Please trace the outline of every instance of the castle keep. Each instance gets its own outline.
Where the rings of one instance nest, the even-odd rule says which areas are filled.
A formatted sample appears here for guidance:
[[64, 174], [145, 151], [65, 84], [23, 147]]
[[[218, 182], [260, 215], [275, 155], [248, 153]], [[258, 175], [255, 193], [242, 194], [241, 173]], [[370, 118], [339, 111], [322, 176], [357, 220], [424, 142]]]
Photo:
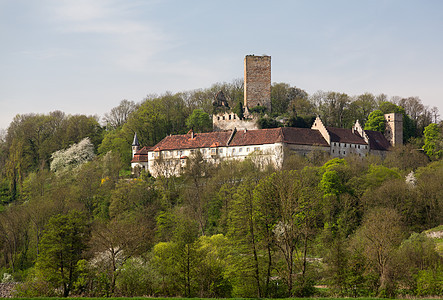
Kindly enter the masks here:
[[263, 56], [247, 55], [244, 60], [244, 107], [251, 108], [258, 106], [264, 106], [271, 112], [271, 56]]
[[321, 120], [318, 116], [311, 128], [295, 128], [291, 127], [264, 129], [257, 129], [255, 116], [248, 111], [255, 106], [264, 106], [271, 112], [271, 60], [270, 56], [259, 56], [247, 55], [244, 64], [245, 71], [244, 88], [245, 118], [241, 119], [234, 113], [229, 110], [229, 106], [223, 94], [217, 94], [214, 104], [228, 109], [223, 112], [213, 116], [214, 131], [206, 133], [195, 133], [191, 131], [184, 135], [170, 135], [152, 147], [146, 147], [140, 148], [136, 133], [132, 144], [133, 156], [131, 163], [133, 170], [142, 169], [148, 171], [154, 176], [167, 176], [178, 175], [186, 164], [188, 158], [198, 151], [205, 160], [215, 163], [228, 159], [242, 160], [254, 153], [255, 157], [272, 164], [278, 168], [282, 166], [287, 154], [291, 152], [301, 155], [306, 155], [314, 151], [326, 152], [332, 157], [344, 157], [349, 155], [364, 156], [371, 154], [382, 156], [393, 146], [402, 143], [402, 114], [385, 114], [386, 124], [385, 134], [376, 131], [364, 130], [357, 120], [352, 129], [338, 128], [324, 126]]

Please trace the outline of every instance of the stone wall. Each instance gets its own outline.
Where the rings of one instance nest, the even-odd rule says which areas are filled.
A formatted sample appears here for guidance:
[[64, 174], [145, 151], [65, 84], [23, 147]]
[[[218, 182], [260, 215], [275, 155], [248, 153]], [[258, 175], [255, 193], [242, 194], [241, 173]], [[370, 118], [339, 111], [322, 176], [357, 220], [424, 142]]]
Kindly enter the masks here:
[[264, 106], [271, 112], [271, 56], [262, 56], [246, 55], [244, 62], [244, 106], [250, 108], [257, 106]]
[[258, 118], [251, 115], [249, 119], [240, 120], [237, 115], [231, 112], [227, 112], [225, 113], [221, 113], [213, 116], [213, 131], [217, 131], [234, 130], [235, 127], [238, 130], [251, 130], [258, 129], [257, 122]]

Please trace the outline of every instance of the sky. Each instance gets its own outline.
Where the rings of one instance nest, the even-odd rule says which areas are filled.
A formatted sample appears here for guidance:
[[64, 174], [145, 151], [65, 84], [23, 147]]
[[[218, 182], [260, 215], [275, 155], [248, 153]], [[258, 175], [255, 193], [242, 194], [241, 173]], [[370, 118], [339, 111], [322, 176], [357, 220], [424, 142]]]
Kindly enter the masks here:
[[443, 0], [359, 0], [293, 0], [253, 1], [241, 0], [0, 0], [0, 129], [6, 129], [17, 114], [46, 113], [59, 109], [67, 114], [81, 114], [103, 116], [124, 99], [140, 102], [148, 95], [208, 88], [216, 82], [230, 82], [243, 76], [243, 60], [246, 55], [270, 55], [272, 59], [272, 82], [284, 82], [313, 94], [318, 90], [342, 92], [352, 96], [367, 92], [391, 96], [410, 97], [418, 96], [426, 106], [438, 108], [443, 116]]

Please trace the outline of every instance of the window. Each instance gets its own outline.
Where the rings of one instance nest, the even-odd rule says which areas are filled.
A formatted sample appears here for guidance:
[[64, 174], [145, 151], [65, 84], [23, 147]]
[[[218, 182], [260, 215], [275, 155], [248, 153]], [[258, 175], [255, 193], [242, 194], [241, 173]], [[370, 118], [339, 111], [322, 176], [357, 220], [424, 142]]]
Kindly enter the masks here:
[[249, 152], [250, 150], [249, 146], [247, 149], [246, 147], [246, 152]]
[[236, 115], [234, 113], [233, 118], [234, 119], [236, 119]]
[[225, 116], [221, 117], [224, 119], [222, 120], [225, 120]]
[[229, 120], [231, 120], [231, 115], [229, 115]]
[[360, 145], [358, 145], [358, 149], [360, 149]]
[[220, 116], [219, 117], [218, 115], [217, 120], [220, 120]]
[[346, 152], [346, 151], [344, 151], [343, 153], [345, 156]]
[[219, 153], [223, 153], [223, 149], [219, 149]]
[[334, 146], [336, 146], [336, 143], [334, 141]]
[[254, 151], [260, 151], [260, 147], [254, 147]]
[[239, 152], [242, 152], [242, 148], [239, 148]]
[[216, 149], [214, 148], [215, 149], [211, 149], [211, 154], [216, 154]]
[[235, 148], [233, 148], [232, 151], [232, 153], [235, 153]]

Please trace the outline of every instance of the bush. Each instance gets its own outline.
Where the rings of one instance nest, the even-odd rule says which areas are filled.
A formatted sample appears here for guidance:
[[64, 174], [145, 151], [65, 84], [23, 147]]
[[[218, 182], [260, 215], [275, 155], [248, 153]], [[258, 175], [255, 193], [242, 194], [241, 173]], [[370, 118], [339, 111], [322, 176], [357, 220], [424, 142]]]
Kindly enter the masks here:
[[437, 269], [433, 270], [424, 270], [419, 272], [417, 276], [417, 281], [416, 296], [441, 296], [443, 293], [443, 269], [441, 266]]
[[152, 295], [154, 293], [153, 286], [153, 279], [152, 268], [145, 262], [139, 258], [132, 258], [126, 262], [120, 272], [120, 274], [117, 278], [116, 287], [117, 285], [117, 293], [123, 295], [127, 297], [142, 296]]

